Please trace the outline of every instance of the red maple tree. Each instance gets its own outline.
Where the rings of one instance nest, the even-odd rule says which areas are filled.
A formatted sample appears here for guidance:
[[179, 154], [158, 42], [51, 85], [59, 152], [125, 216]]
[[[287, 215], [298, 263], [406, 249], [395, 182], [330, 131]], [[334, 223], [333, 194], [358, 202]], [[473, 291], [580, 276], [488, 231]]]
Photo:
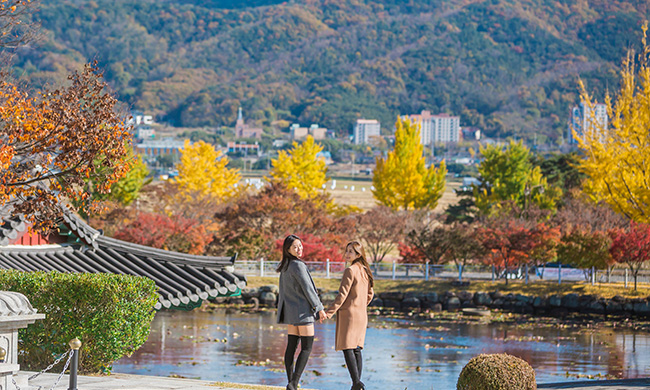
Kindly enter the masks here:
[[610, 248], [610, 253], [615, 262], [627, 265], [631, 271], [634, 279], [634, 289], [637, 290], [637, 282], [638, 274], [641, 268], [650, 258], [650, 224], [638, 223], [632, 222], [629, 229], [613, 229], [609, 232], [612, 238], [612, 244]]
[[486, 252], [484, 262], [495, 267], [498, 274], [504, 273], [507, 285], [508, 281], [507, 274], [513, 269], [529, 263], [533, 260], [544, 262], [552, 257], [559, 237], [559, 229], [551, 228], [543, 223], [538, 223], [510, 217], [502, 217], [489, 220], [478, 232]]
[[179, 216], [171, 217], [165, 215], [153, 213], [140, 213], [135, 220], [116, 233], [114, 238], [142, 245], [168, 250], [199, 255], [204, 253], [206, 245], [212, 240], [212, 236], [206, 230], [204, 226], [197, 221]]

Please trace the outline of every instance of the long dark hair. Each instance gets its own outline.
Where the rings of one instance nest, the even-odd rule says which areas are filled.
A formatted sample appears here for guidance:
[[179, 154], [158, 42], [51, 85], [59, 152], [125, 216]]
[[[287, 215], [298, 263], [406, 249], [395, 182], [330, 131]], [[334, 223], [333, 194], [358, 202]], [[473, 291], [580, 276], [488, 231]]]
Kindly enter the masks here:
[[276, 270], [276, 272], [281, 272], [286, 269], [292, 259], [293, 260], [297, 258], [289, 252], [289, 250], [294, 242], [294, 241], [298, 240], [298, 241], [302, 242], [298, 236], [291, 234], [285, 238], [282, 248], [282, 259], [279, 265]]
[[368, 277], [370, 287], [374, 287], [374, 278], [369, 266], [366, 256], [365, 250], [362, 244], [357, 241], [351, 241], [346, 245], [346, 249], [351, 246], [357, 255], [356, 259], [352, 261], [352, 264], [359, 262], [363, 267]]

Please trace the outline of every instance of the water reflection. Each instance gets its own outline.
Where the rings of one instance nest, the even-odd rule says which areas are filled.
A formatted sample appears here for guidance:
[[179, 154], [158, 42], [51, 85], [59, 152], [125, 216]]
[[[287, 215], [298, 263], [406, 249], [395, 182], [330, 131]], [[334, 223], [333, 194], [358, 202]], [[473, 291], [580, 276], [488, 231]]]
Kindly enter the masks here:
[[[364, 381], [370, 388], [395, 389], [429, 389], [436, 388], [453, 389], [461, 369], [470, 358], [480, 353], [495, 353], [504, 352], [521, 357], [530, 362], [535, 369], [540, 383], [572, 380], [581, 375], [611, 375], [628, 378], [650, 376], [650, 355], [646, 353], [650, 343], [650, 334], [615, 329], [600, 331], [568, 329], [540, 326], [521, 327], [501, 324], [439, 324], [434, 321], [415, 323], [404, 320], [375, 318], [370, 321], [364, 354]], [[121, 360], [114, 365], [115, 372], [165, 376], [175, 374], [190, 378], [258, 384], [285, 385], [286, 381], [282, 361], [287, 330], [276, 324], [274, 312], [250, 314], [221, 310], [213, 313], [168, 311], [157, 313], [148, 341], [133, 356]], [[316, 337], [308, 370], [304, 376], [304, 386], [325, 390], [344, 389], [350, 386], [342, 354], [334, 351], [335, 325], [330, 322], [316, 326]]]

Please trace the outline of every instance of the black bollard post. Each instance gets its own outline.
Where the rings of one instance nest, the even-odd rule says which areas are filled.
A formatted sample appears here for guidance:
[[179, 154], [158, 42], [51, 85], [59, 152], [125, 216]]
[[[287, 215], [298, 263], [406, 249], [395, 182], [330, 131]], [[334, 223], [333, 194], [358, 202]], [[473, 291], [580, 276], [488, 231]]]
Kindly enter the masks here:
[[68, 390], [77, 390], [77, 375], [79, 360], [79, 350], [81, 346], [81, 342], [77, 337], [69, 342], [71, 349], [72, 356], [71, 360], [70, 373], [69, 386]]

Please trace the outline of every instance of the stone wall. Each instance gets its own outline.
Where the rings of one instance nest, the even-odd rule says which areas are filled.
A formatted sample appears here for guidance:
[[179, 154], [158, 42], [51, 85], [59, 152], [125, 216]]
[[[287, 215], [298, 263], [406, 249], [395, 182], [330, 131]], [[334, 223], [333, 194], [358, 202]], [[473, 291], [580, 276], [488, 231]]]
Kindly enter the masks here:
[[[464, 291], [458, 292], [447, 291], [442, 293], [434, 292], [387, 292], [379, 293], [370, 304], [371, 307], [383, 308], [406, 312], [415, 311], [440, 311], [445, 310], [452, 311], [464, 308], [473, 308], [482, 307], [527, 314], [541, 314], [555, 316], [573, 313], [610, 314], [632, 316], [650, 316], [650, 298], [627, 298], [616, 296], [610, 299], [602, 298], [592, 295], [582, 295], [576, 294], [541, 296], [528, 296], [520, 294], [504, 294], [498, 291], [492, 292], [479, 292], [473, 293]], [[252, 304], [256, 306], [277, 307], [278, 286], [268, 285], [257, 288], [243, 288], [241, 297], [219, 298], [217, 302], [235, 304]], [[338, 291], [319, 291], [321, 299], [326, 306], [336, 298]]]

